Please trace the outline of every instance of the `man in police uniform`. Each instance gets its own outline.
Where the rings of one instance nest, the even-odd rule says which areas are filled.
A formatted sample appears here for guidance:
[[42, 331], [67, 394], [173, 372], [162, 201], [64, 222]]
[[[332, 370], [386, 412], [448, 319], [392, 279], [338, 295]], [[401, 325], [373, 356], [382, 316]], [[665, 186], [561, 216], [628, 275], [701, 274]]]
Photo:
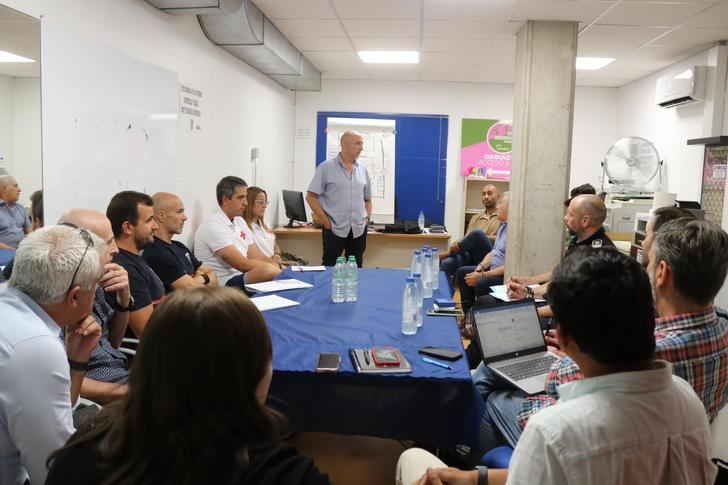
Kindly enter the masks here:
[[603, 201], [597, 195], [580, 195], [572, 199], [568, 207], [564, 218], [565, 224], [569, 232], [572, 236], [566, 251], [567, 255], [575, 246], [588, 245], [594, 248], [598, 248], [610, 246], [614, 246], [613, 242], [607, 236], [603, 227], [603, 223], [606, 217], [606, 208]]

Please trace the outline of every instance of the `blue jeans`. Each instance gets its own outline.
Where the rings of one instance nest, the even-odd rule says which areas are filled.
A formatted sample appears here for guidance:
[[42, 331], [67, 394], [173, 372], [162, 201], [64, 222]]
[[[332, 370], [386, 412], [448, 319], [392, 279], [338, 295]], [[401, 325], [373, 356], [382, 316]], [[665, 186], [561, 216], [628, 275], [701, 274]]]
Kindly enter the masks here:
[[503, 284], [503, 276], [487, 276], [478, 279], [474, 287], [468, 286], [465, 280], [466, 275], [474, 271], [477, 266], [461, 266], [456, 272], [456, 280], [459, 286], [463, 312], [467, 312], [472, 307], [475, 300], [478, 297], [489, 294], [489, 287]]
[[472, 379], [486, 405], [485, 413], [481, 419], [479, 434], [480, 440], [478, 457], [494, 448], [505, 445], [515, 447], [522, 432], [518, 420], [518, 414], [522, 402], [528, 395], [501, 378], [489, 369], [482, 362], [472, 373]]
[[477, 265], [492, 249], [492, 243], [481, 229], [474, 229], [458, 242], [460, 247], [458, 252], [452, 254], [440, 262], [440, 268], [447, 276], [452, 288], [452, 283], [457, 269], [463, 266]]

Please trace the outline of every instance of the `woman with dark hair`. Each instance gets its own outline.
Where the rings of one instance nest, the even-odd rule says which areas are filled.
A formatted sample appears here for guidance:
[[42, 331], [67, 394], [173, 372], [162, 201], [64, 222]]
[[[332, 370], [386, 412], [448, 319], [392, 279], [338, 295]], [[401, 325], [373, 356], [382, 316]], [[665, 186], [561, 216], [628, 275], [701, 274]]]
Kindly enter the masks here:
[[106, 407], [91, 421], [76, 432], [64, 447], [52, 454], [49, 459], [50, 469], [46, 484], [286, 484], [316, 485], [329, 483], [327, 476], [320, 473], [311, 460], [297, 454], [296, 450], [278, 440], [281, 416], [264, 406], [272, 375], [272, 350], [270, 338], [262, 314], [237, 288], [205, 288], [174, 292], [155, 309], [139, 347], [131, 373], [129, 394], [122, 400]]
[[258, 187], [253, 186], [247, 188], [247, 200], [248, 204], [244, 210], [243, 218], [252, 232], [254, 243], [263, 255], [269, 257], [276, 263], [288, 266], [299, 264], [294, 261], [287, 261], [282, 259], [282, 253], [272, 229], [267, 225], [264, 218], [266, 210], [269, 204], [266, 191]]

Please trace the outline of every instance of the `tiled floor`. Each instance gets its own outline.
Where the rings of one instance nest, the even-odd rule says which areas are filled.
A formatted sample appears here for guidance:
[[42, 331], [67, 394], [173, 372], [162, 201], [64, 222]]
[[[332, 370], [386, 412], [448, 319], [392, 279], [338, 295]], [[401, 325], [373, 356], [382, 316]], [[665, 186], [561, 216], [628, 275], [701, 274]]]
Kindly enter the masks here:
[[297, 433], [288, 442], [297, 448], [301, 454], [311, 457], [321, 471], [328, 474], [332, 485], [385, 485], [394, 484], [394, 474], [398, 457], [410, 443], [403, 444], [398, 441], [365, 436], [349, 436], [325, 433]]

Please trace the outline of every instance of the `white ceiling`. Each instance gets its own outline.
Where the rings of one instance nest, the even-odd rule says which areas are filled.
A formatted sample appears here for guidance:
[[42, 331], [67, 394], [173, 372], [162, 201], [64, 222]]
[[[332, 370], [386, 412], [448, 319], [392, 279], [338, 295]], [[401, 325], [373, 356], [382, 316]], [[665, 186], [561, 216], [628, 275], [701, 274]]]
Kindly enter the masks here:
[[[526, 20], [567, 20], [579, 22], [578, 56], [613, 57], [617, 60], [599, 71], [577, 71], [577, 85], [618, 87], [703, 50], [722, 40], [728, 40], [728, 0], [356, 0], [253, 0], [256, 4], [307, 58], [321, 70], [324, 79], [365, 79], [488, 82], [514, 82], [516, 35]], [[355, 53], [359, 50], [419, 50], [422, 58], [418, 65], [364, 65]]]
[[4, 6], [0, 4], [0, 50], [35, 60], [35, 63], [0, 63], [0, 75], [15, 77], [40, 77], [40, 23], [37, 19], [30, 17]]

